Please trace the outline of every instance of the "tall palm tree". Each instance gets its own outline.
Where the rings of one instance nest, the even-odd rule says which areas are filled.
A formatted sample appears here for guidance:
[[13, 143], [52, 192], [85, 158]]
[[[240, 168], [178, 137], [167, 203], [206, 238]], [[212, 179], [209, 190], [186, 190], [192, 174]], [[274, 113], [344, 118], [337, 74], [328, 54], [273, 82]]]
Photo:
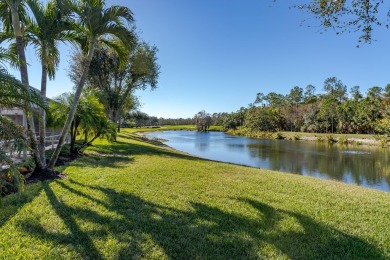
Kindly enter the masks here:
[[[22, 84], [27, 88], [29, 88], [29, 82], [28, 75], [26, 58], [24, 49], [25, 45], [23, 37], [24, 29], [23, 22], [25, 21], [26, 15], [25, 6], [23, 0], [5, 0], [0, 2], [0, 19], [2, 20], [4, 32], [8, 34], [12, 33], [14, 35], [16, 42], [16, 46], [18, 57], [19, 62], [18, 63], [20, 70]], [[37, 167], [42, 169], [42, 162], [40, 158], [36, 138], [34, 122], [32, 117], [31, 108], [31, 104], [26, 103], [25, 110], [27, 116], [28, 132], [30, 140], [30, 144]]]
[[133, 21], [132, 13], [130, 9], [122, 6], [113, 6], [106, 8], [104, 0], [69, 0], [63, 3], [74, 13], [74, 31], [84, 55], [85, 59], [82, 74], [76, 88], [74, 99], [60, 137], [59, 142], [49, 162], [49, 167], [53, 168], [58, 157], [69, 129], [74, 117], [81, 94], [87, 77], [90, 64], [96, 45], [99, 41], [111, 47], [123, 56], [126, 52], [125, 49], [132, 49], [136, 42], [136, 38], [131, 28], [125, 25], [126, 21], [130, 25]]
[[[3, 66], [2, 62], [6, 61], [14, 63], [18, 60], [8, 53], [2, 48], [0, 46], [0, 107], [17, 107], [25, 109], [29, 108], [31, 103], [35, 104], [43, 108], [44, 104], [37, 93], [26, 87], [19, 81], [9, 74]], [[16, 124], [4, 116], [0, 116], [0, 141], [12, 142], [20, 148], [25, 142], [26, 129]], [[0, 146], [0, 163], [8, 164], [10, 167], [9, 171], [12, 175], [19, 192], [22, 190], [23, 182], [20, 181], [21, 177], [19, 172], [14, 165], [13, 162]], [[0, 187], [1, 189], [1, 182]]]
[[[47, 78], [54, 79], [56, 70], [59, 64], [60, 58], [58, 47], [59, 42], [64, 42], [68, 40], [71, 40], [66, 32], [69, 28], [68, 23], [61, 18], [56, 1], [51, 0], [45, 6], [37, 0], [25, 0], [31, 11], [32, 17], [27, 17], [27, 22], [28, 26], [25, 31], [25, 41], [28, 43], [33, 45], [40, 60], [42, 69], [41, 82], [41, 97], [46, 100]], [[46, 168], [45, 144], [46, 130], [46, 115], [45, 110], [41, 110], [39, 126], [39, 152], [41, 159], [43, 168]]]

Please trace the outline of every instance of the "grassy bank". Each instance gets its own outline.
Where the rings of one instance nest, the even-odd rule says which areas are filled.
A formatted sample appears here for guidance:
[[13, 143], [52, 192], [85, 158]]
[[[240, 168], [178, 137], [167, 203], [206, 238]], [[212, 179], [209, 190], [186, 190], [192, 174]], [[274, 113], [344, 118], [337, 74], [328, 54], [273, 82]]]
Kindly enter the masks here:
[[[155, 131], [174, 130], [187, 130], [194, 131], [196, 130], [196, 126], [194, 125], [165, 125], [160, 127], [146, 128], [132, 128], [131, 131], [135, 130], [150, 131]], [[210, 126], [209, 131], [221, 131], [223, 130], [222, 126]]]
[[139, 259], [256, 259], [260, 258], [297, 259], [390, 259], [390, 193], [372, 190], [341, 183], [203, 160], [165, 149], [143, 141], [131, 133], [140, 129], [122, 130], [117, 143], [110, 144], [101, 141], [86, 151], [90, 154], [59, 169], [68, 175], [68, 179], [34, 184], [28, 187], [21, 200], [12, 195], [4, 198], [0, 209], [0, 259]]
[[272, 139], [300, 140], [314, 141], [334, 143], [348, 144], [367, 145], [379, 145], [385, 147], [389, 146], [389, 138], [385, 136], [380, 136], [365, 134], [343, 134], [321, 133], [314, 133], [292, 132], [277, 132], [275, 133], [271, 132], [253, 131], [246, 128], [242, 128], [234, 130], [228, 130], [227, 133], [231, 135], [251, 137], [251, 138]]

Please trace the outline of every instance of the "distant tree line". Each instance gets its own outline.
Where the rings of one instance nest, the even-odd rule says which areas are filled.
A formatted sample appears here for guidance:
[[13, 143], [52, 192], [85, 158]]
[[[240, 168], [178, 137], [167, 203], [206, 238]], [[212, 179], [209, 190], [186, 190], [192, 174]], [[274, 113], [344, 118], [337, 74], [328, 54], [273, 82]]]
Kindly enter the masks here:
[[297, 86], [293, 87], [287, 95], [280, 94], [273, 92], [266, 94], [258, 93], [253, 103], [244, 108], [232, 113], [220, 113], [213, 116], [213, 123], [221, 125], [226, 129], [235, 129], [242, 126], [255, 131], [288, 131], [303, 132], [357, 134], [390, 134], [390, 84], [384, 87], [374, 86], [368, 89], [367, 93], [363, 95], [360, 90], [359, 86], [354, 86], [348, 91], [347, 86], [340, 80], [335, 77], [330, 77], [325, 80], [322, 89], [325, 92], [321, 94], [316, 94], [316, 87], [312, 85], [308, 85], [303, 89]]
[[122, 115], [121, 124], [124, 127], [139, 127], [152, 126], [175, 125], [190, 125], [195, 124], [195, 122], [193, 118], [165, 118], [153, 116], [148, 115], [148, 114], [138, 110], [133, 110], [129, 112]]
[[320, 94], [316, 93], [316, 87], [310, 84], [303, 88], [295, 86], [286, 94], [271, 92], [267, 94], [257, 93], [254, 102], [231, 113], [223, 112], [210, 114], [203, 110], [195, 114], [193, 118], [168, 119], [151, 117], [141, 112], [127, 113], [123, 120], [130, 126], [136, 127], [158, 125], [180, 125], [191, 124], [196, 125], [199, 131], [207, 131], [211, 125], [223, 126], [224, 130], [243, 128], [253, 131], [275, 132], [280, 131], [323, 133], [364, 134], [390, 134], [390, 84], [383, 87], [375, 86], [368, 89], [366, 93], [362, 93], [359, 86], [347, 87], [342, 81], [335, 77], [330, 77], [325, 80]]

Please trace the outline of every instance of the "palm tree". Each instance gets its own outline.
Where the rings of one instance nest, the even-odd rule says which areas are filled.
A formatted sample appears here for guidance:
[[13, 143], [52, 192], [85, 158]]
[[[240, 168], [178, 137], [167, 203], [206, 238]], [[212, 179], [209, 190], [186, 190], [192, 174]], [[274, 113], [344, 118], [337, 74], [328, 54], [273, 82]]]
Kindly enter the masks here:
[[[14, 63], [18, 60], [8, 53], [2, 48], [0, 48], [0, 102], [0, 107], [17, 107], [29, 110], [31, 102], [32, 103], [44, 108], [44, 103], [38, 94], [25, 86], [19, 81], [9, 74], [3, 66], [1, 62], [6, 61]], [[26, 129], [16, 124], [4, 116], [0, 116], [0, 141], [7, 142], [12, 142], [19, 148], [25, 144], [26, 138], [25, 139]], [[4, 163], [10, 165], [9, 171], [12, 175], [19, 192], [22, 190], [23, 182], [20, 181], [21, 177], [19, 172], [14, 165], [12, 161], [2, 148], [0, 146], [0, 163]], [[1, 182], [0, 187], [1, 189], [2, 183]]]
[[106, 8], [104, 0], [70, 0], [66, 2], [66, 6], [72, 11], [75, 16], [74, 21], [74, 31], [79, 43], [85, 57], [83, 72], [77, 85], [74, 99], [60, 137], [59, 142], [49, 162], [49, 168], [53, 168], [63, 145], [65, 137], [68, 132], [74, 117], [81, 94], [83, 88], [87, 77], [91, 60], [97, 43], [101, 42], [111, 47], [122, 55], [125, 55], [125, 49], [131, 49], [136, 44], [135, 36], [130, 28], [125, 26], [124, 22], [133, 23], [133, 18], [132, 13], [129, 8], [118, 6], [113, 6]]
[[[41, 62], [42, 69], [41, 84], [41, 96], [45, 101], [46, 97], [47, 78], [54, 79], [56, 70], [59, 64], [60, 58], [58, 47], [59, 42], [64, 42], [71, 39], [67, 36], [66, 31], [69, 27], [67, 23], [60, 17], [56, 1], [49, 1], [45, 6], [37, 0], [26, 0], [34, 19], [28, 17], [27, 22], [28, 26], [25, 32], [25, 41], [33, 45]], [[46, 168], [45, 143], [46, 131], [46, 115], [45, 110], [42, 110], [40, 115], [39, 134], [39, 152], [41, 159], [43, 168]]]
[[[16, 46], [18, 57], [18, 63], [20, 71], [22, 84], [27, 88], [29, 88], [29, 81], [28, 76], [27, 65], [24, 46], [25, 46], [23, 37], [24, 29], [23, 22], [25, 21], [26, 15], [25, 6], [23, 0], [5, 0], [0, 2], [0, 19], [2, 20], [4, 32], [6, 36], [12, 34], [15, 38], [16, 42]], [[30, 140], [30, 146], [31, 146], [35, 162], [38, 168], [42, 169], [42, 162], [40, 159], [37, 143], [35, 131], [34, 123], [31, 112], [32, 112], [31, 104], [26, 101], [25, 107], [25, 111], [27, 116], [28, 128], [29, 129], [28, 133]]]
[[[116, 133], [115, 128], [116, 130], [115, 124], [108, 119], [106, 115], [104, 106], [92, 92], [83, 91], [73, 120], [70, 129], [71, 140], [70, 145], [70, 152], [77, 153], [78, 151], [75, 146], [77, 135], [80, 129], [84, 136], [84, 146], [89, 145], [94, 140], [99, 137], [105, 137], [110, 141], [115, 139]], [[69, 112], [71, 106], [74, 98], [74, 93], [65, 93], [53, 99], [55, 101], [50, 103], [50, 122], [52, 126], [56, 126], [63, 125], [66, 117]], [[92, 136], [91, 140], [87, 139]]]

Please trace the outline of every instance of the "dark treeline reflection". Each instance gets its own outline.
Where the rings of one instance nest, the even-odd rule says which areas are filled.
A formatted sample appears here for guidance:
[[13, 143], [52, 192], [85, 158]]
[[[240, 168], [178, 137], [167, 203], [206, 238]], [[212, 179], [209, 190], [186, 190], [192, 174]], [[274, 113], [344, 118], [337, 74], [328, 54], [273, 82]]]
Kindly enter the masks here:
[[178, 150], [193, 154], [204, 158], [221, 161], [252, 166], [254, 167], [294, 173], [302, 175], [328, 179], [332, 179], [387, 191], [390, 191], [390, 155], [388, 149], [372, 146], [343, 145], [323, 143], [308, 141], [266, 140], [253, 139], [244, 137], [233, 137], [220, 132], [200, 133], [189, 131], [166, 131], [147, 134], [150, 136], [168, 140], [167, 144]]
[[264, 140], [257, 143], [256, 142], [247, 144], [249, 156], [255, 159], [260, 159], [257, 166], [275, 170], [325, 178], [334, 179], [356, 184], [368, 186], [380, 184], [385, 180], [390, 187], [390, 169], [388, 165], [390, 160], [388, 150], [376, 147], [346, 146], [333, 144], [298, 141], [270, 140]]

